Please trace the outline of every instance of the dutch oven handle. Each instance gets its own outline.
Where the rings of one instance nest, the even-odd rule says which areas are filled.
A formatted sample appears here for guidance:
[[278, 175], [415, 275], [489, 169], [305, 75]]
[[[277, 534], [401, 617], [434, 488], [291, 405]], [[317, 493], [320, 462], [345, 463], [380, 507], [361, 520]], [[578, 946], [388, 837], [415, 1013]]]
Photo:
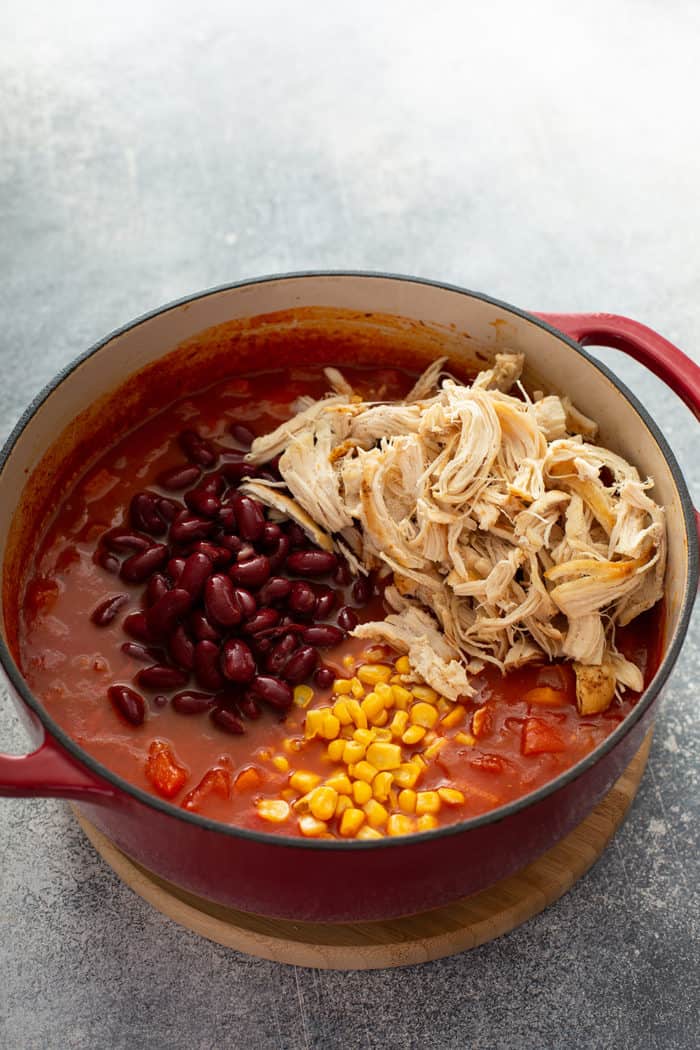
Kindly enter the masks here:
[[108, 785], [82, 767], [49, 735], [45, 735], [42, 744], [33, 752], [22, 756], [0, 754], [0, 797], [50, 797], [88, 801], [93, 801], [109, 796], [113, 793]]
[[[606, 313], [576, 314], [539, 313], [534, 315], [562, 332], [583, 346], [592, 345], [606, 346], [623, 351], [653, 372], [681, 398], [698, 420], [700, 420], [700, 367], [679, 349], [660, 335], [645, 325], [626, 317]], [[695, 514], [697, 531], [700, 543], [700, 512], [696, 509]]]

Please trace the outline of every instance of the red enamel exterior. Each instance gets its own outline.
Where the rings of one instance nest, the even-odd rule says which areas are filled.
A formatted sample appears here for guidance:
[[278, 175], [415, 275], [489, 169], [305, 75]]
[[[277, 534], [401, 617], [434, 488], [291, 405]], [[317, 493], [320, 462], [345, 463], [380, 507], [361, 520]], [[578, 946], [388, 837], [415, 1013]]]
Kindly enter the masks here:
[[[137, 796], [111, 779], [103, 779], [65, 750], [44, 728], [20, 698], [16, 700], [41, 746], [29, 756], [0, 756], [0, 795], [61, 797], [78, 800], [87, 817], [122, 850], [166, 879], [197, 894], [245, 911], [306, 921], [344, 921], [380, 919], [422, 911], [484, 888], [531, 861], [583, 820], [633, 758], [653, 720], [660, 692], [611, 748], [597, 758], [580, 764], [577, 776], [567, 778], [555, 791], [544, 789], [503, 809], [500, 818], [485, 817], [417, 836], [373, 842], [315, 842], [246, 833], [192, 818], [175, 808]], [[598, 315], [538, 315], [552, 326], [579, 340], [618, 347], [632, 354], [664, 379], [700, 418], [700, 370], [675, 347], [645, 327], [627, 319]]]

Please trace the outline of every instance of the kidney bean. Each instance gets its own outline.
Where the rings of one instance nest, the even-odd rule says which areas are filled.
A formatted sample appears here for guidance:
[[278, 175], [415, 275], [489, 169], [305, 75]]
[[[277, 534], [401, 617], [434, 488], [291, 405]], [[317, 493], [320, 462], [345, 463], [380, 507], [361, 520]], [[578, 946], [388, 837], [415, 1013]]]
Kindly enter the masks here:
[[225, 532], [231, 533], [235, 532], [237, 526], [236, 521], [235, 512], [232, 506], [226, 505], [222, 505], [219, 510], [217, 516], [217, 520]]
[[163, 707], [167, 705], [168, 701], [168, 697], [162, 694], [157, 694], [153, 699], [153, 704], [158, 707]]
[[255, 676], [256, 666], [253, 655], [248, 645], [240, 639], [234, 638], [228, 640], [223, 647], [221, 655], [221, 668], [225, 677], [231, 681], [242, 683], [248, 682]]
[[187, 633], [183, 625], [179, 624], [172, 633], [168, 641], [168, 650], [173, 662], [183, 669], [190, 671], [194, 668], [194, 655], [195, 645]]
[[197, 540], [205, 539], [210, 533], [214, 527], [214, 523], [206, 518], [199, 517], [187, 509], [180, 512], [172, 523], [170, 530], [170, 537], [173, 542], [184, 545]]
[[188, 491], [184, 498], [187, 506], [198, 514], [207, 517], [217, 517], [221, 506], [220, 500], [203, 486], [199, 486]]
[[90, 618], [93, 623], [98, 626], [106, 626], [112, 622], [121, 608], [129, 601], [129, 595], [121, 593], [108, 598], [99, 604], [93, 611]]
[[229, 428], [231, 434], [238, 443], [247, 449], [250, 447], [255, 439], [255, 435], [251, 429], [243, 424], [237, 423], [233, 423]]
[[238, 704], [241, 713], [249, 720], [255, 720], [259, 719], [262, 713], [260, 706], [255, 698], [247, 695], [239, 699]]
[[290, 541], [284, 534], [279, 537], [275, 548], [269, 552], [270, 567], [272, 572], [276, 572], [284, 565], [290, 549]]
[[142, 583], [155, 572], [162, 568], [168, 560], [169, 554], [168, 547], [163, 544], [157, 544], [144, 551], [139, 552], [126, 559], [121, 565], [120, 574], [121, 578], [130, 583]]
[[364, 605], [369, 601], [372, 595], [372, 583], [368, 577], [359, 577], [355, 582], [352, 589], [352, 594], [353, 598], [357, 604]]
[[190, 690], [185, 690], [174, 695], [171, 702], [174, 710], [181, 714], [188, 715], [200, 714], [211, 708], [214, 698], [210, 693], [199, 692]]
[[340, 610], [337, 617], [338, 626], [343, 630], [348, 632], [354, 629], [359, 624], [359, 618], [355, 610], [348, 606], [344, 606]]
[[338, 561], [338, 565], [333, 575], [333, 581], [340, 586], [346, 586], [349, 584], [352, 577], [349, 566], [346, 560], [339, 557]]
[[207, 617], [217, 625], [224, 627], [235, 626], [241, 622], [241, 613], [238, 605], [235, 601], [233, 583], [228, 576], [221, 574], [214, 574], [207, 579], [204, 590], [204, 601]]
[[256, 657], [263, 658], [270, 652], [273, 646], [272, 638], [254, 635], [249, 637], [249, 644]]
[[128, 722], [135, 726], [141, 725], [145, 718], [145, 701], [139, 693], [125, 685], [114, 685], [109, 687], [108, 692], [109, 699]]
[[337, 566], [337, 558], [335, 554], [330, 552], [315, 549], [294, 552], [287, 557], [286, 564], [289, 570], [301, 576], [321, 576], [333, 571]]
[[170, 690], [186, 684], [188, 677], [187, 672], [161, 664], [155, 664], [139, 671], [136, 677], [137, 682], [145, 688]]
[[242, 548], [244, 542], [236, 535], [231, 535], [225, 534], [217, 538], [217, 544], [228, 551], [233, 555], [238, 554]]
[[335, 606], [336, 602], [336, 593], [331, 587], [320, 587], [317, 591], [314, 613], [315, 618], [323, 620], [327, 618]]
[[234, 587], [233, 592], [233, 598], [241, 614], [241, 619], [249, 619], [254, 616], [258, 606], [256, 599], [252, 593], [244, 588], [238, 587]]
[[269, 675], [257, 675], [253, 680], [249, 688], [249, 693], [253, 698], [261, 700], [278, 709], [285, 709], [292, 705], [293, 699], [293, 692], [289, 685], [280, 679]]
[[314, 670], [318, 662], [318, 655], [317, 650], [310, 646], [306, 646], [299, 649], [291, 655], [281, 672], [285, 680], [293, 684], [302, 682], [309, 677]]
[[293, 611], [302, 615], [312, 614], [316, 606], [316, 595], [311, 585], [303, 581], [292, 582], [288, 599], [288, 605]]
[[98, 549], [93, 556], [93, 561], [111, 574], [118, 574], [120, 567], [120, 563], [118, 558], [113, 554], [105, 550]]
[[237, 735], [242, 735], [245, 731], [243, 724], [237, 716], [231, 711], [224, 708], [215, 708], [211, 715], [212, 721], [221, 729], [226, 732]]
[[276, 549], [280, 538], [283, 534], [280, 526], [272, 522], [265, 522], [260, 540], [263, 547], [267, 549], [272, 548]]
[[170, 587], [168, 579], [162, 573], [155, 573], [148, 582], [145, 594], [145, 598], [147, 606], [152, 606], [169, 591]]
[[280, 616], [278, 611], [270, 607], [259, 608], [256, 614], [244, 623], [241, 629], [246, 633], [252, 635], [267, 631], [276, 626], [279, 620]]
[[101, 536], [101, 541], [111, 552], [141, 551], [146, 549], [151, 546], [152, 540], [150, 537], [131, 530], [117, 527], [109, 530]]
[[167, 523], [171, 523], [180, 512], [185, 509], [182, 503], [173, 499], [164, 497], [160, 497], [157, 502], [157, 508], [158, 512]]
[[221, 639], [221, 634], [210, 622], [201, 610], [196, 610], [189, 616], [189, 625], [192, 632], [197, 640], [218, 641]]
[[324, 648], [335, 646], [341, 642], [345, 637], [345, 632], [338, 627], [332, 625], [325, 624], [309, 626], [302, 631], [302, 638], [307, 644]]
[[286, 533], [292, 547], [296, 549], [304, 548], [308, 547], [310, 542], [307, 535], [298, 523], [291, 521], [286, 526]]
[[259, 591], [258, 597], [262, 605], [267, 605], [279, 603], [283, 603], [290, 594], [292, 586], [291, 582], [287, 578], [272, 575]]
[[160, 654], [158, 650], [154, 648], [148, 648], [143, 645], [132, 642], [126, 642], [121, 644], [121, 651], [131, 658], [143, 662], [151, 664], [160, 659]]
[[229, 568], [229, 574], [233, 580], [247, 588], [257, 588], [266, 582], [270, 575], [270, 560], [264, 555], [260, 554], [242, 562], [238, 562]]
[[211, 690], [215, 692], [221, 690], [225, 683], [224, 677], [219, 669], [220, 647], [217, 643], [207, 640], [200, 640], [195, 647], [194, 660], [194, 671], [197, 681], [202, 688]]
[[244, 478], [254, 478], [258, 476], [258, 469], [253, 465], [248, 463], [242, 458], [238, 458], [234, 460], [229, 460], [222, 465], [222, 472], [228, 481], [235, 485], [239, 484]]
[[218, 454], [213, 443], [193, 430], [185, 430], [178, 436], [179, 443], [184, 453], [190, 461], [203, 467], [213, 467], [218, 459]]
[[244, 540], [257, 541], [262, 537], [265, 524], [265, 517], [261, 505], [251, 497], [237, 492], [230, 501], [234, 511], [239, 534]]
[[193, 598], [189, 591], [179, 587], [165, 593], [161, 599], [149, 609], [146, 615], [146, 620], [149, 632], [155, 638], [164, 638], [171, 634], [178, 622], [192, 608]]
[[161, 472], [156, 479], [157, 483], [162, 487], [172, 491], [184, 490], [195, 484], [201, 476], [201, 469], [195, 465], [188, 465], [184, 464]]
[[177, 585], [184, 569], [186, 559], [183, 557], [176, 557], [169, 560], [166, 566], [166, 572], [173, 585]]
[[322, 666], [316, 670], [313, 680], [316, 686], [321, 689], [329, 689], [334, 683], [336, 676], [334, 671], [330, 667]]
[[152, 642], [152, 638], [147, 625], [146, 614], [140, 611], [134, 612], [126, 616], [122, 623], [122, 627], [125, 632], [132, 637], [141, 642]]
[[139, 492], [132, 499], [130, 505], [130, 520], [135, 528], [150, 535], [157, 536], [163, 535], [166, 531], [166, 524], [157, 509], [157, 504], [160, 497], [156, 493], [146, 492]]
[[195, 602], [200, 596], [208, 579], [212, 573], [213, 563], [206, 553], [200, 552], [194, 552], [187, 557], [182, 573], [178, 581], [178, 587], [188, 592]]

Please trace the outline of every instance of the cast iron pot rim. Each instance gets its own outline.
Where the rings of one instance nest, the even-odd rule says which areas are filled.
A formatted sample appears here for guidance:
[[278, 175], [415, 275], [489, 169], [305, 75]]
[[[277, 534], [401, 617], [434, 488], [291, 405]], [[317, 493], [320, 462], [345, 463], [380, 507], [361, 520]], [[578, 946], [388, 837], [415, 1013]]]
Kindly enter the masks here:
[[[0, 663], [15, 689], [43, 726], [78, 763], [140, 802], [172, 818], [185, 821], [208, 831], [275, 847], [338, 851], [379, 849], [423, 845], [510, 818], [521, 810], [537, 804], [579, 778], [614, 748], [642, 717], [660, 692], [677, 659], [687, 632], [698, 582], [698, 549], [692, 541], [687, 549], [688, 573], [682, 608], [674, 639], [651, 682], [634, 708], [615, 730], [584, 759], [535, 791], [486, 814], [430, 831], [369, 841], [321, 840], [292, 837], [270, 832], [260, 832], [221, 823], [181, 809], [137, 787], [110, 770], [81, 748], [53, 719], [27, 685], [4, 640], [0, 636]], [[696, 534], [693, 505], [678, 463], [664, 436], [644, 406], [607, 366], [597, 361], [570, 337], [533, 314], [493, 297], [445, 282], [389, 272], [342, 270], [310, 270], [267, 275], [224, 284], [177, 299], [144, 314], [116, 329], [88, 349], [57, 373], [32, 401], [21, 416], [0, 451], [0, 475], [21, 433], [45, 401], [82, 363], [117, 337], [160, 315], [197, 300], [247, 286], [290, 280], [328, 278], [353, 278], [391, 280], [427, 286], [477, 299], [517, 316], [553, 335], [604, 375], [631, 404], [654, 437], [670, 468], [683, 508], [686, 538]], [[96, 803], [106, 798], [97, 794], [92, 801]]]

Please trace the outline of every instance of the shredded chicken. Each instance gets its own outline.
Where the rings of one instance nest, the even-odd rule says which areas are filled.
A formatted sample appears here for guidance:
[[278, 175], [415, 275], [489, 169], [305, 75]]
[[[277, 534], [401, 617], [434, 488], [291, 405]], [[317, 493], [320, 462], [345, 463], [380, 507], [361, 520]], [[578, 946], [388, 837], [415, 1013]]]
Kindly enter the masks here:
[[578, 707], [582, 715], [605, 709], [621, 689], [642, 689], [642, 672], [616, 650], [615, 632], [662, 597], [666, 552], [665, 512], [648, 494], [654, 484], [620, 456], [594, 443], [598, 427], [567, 399], [536, 392], [531, 401], [520, 384], [525, 355], [503, 352], [467, 386], [445, 373], [445, 359], [436, 360], [420, 377], [405, 400], [392, 403], [361, 401], [338, 369], [325, 370], [333, 393], [317, 401], [305, 400], [298, 415], [253, 443], [248, 461], [257, 465], [278, 456], [283, 485], [260, 480], [246, 482], [245, 491], [296, 520], [322, 548], [339, 550], [355, 571], [379, 570], [393, 579], [385, 594], [392, 610], [384, 620], [357, 626], [354, 636], [385, 642], [408, 656], [414, 674], [450, 699], [474, 693], [468, 677], [492, 662], [504, 672], [529, 663], [554, 659], [571, 659], [576, 674]]

